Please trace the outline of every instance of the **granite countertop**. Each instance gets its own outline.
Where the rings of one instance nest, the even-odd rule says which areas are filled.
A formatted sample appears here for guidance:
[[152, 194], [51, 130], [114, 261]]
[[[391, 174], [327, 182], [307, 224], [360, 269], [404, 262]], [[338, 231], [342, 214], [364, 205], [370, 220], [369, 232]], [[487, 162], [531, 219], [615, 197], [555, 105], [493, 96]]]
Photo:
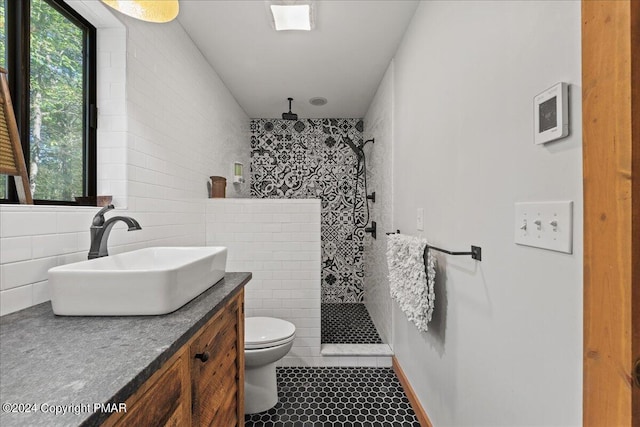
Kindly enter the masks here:
[[[173, 313], [159, 316], [96, 317], [70, 317], [53, 315], [50, 301], [0, 318], [0, 423], [3, 427], [16, 426], [63, 426], [98, 425], [111, 414], [93, 411], [93, 404], [122, 403], [184, 344], [229, 300], [251, 279], [251, 273], [227, 273], [223, 279], [199, 296]], [[7, 404], [26, 404], [40, 409], [36, 412], [20, 413], [7, 412]], [[66, 412], [57, 414], [43, 411], [51, 411]]]

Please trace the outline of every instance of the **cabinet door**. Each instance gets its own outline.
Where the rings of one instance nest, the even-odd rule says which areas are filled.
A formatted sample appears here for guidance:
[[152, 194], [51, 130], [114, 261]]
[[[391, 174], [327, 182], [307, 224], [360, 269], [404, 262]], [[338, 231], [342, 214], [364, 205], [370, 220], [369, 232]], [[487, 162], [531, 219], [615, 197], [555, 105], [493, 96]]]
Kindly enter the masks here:
[[188, 364], [183, 355], [177, 359], [143, 395], [128, 408], [126, 414], [115, 423], [116, 426], [163, 426], [168, 427], [190, 425], [190, 410], [188, 402], [188, 377]]
[[201, 333], [190, 346], [193, 419], [193, 425], [201, 427], [211, 426], [222, 427], [243, 425], [244, 421], [241, 409], [243, 405], [243, 384], [244, 354], [242, 304], [242, 292], [214, 316], [203, 329]]

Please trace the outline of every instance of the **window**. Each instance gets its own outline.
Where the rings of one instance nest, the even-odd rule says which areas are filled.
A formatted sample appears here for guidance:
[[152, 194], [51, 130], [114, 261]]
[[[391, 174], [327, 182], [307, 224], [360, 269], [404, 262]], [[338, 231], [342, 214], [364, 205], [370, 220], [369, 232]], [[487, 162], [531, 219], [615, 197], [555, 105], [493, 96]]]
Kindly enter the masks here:
[[[61, 0], [1, 0], [0, 18], [3, 28], [1, 37], [6, 38], [6, 53], [0, 51], [9, 73], [9, 83], [29, 175], [33, 197], [36, 203], [75, 204], [76, 197], [96, 196], [96, 29]], [[3, 179], [0, 185], [0, 196], [11, 202], [18, 201], [12, 181]]]

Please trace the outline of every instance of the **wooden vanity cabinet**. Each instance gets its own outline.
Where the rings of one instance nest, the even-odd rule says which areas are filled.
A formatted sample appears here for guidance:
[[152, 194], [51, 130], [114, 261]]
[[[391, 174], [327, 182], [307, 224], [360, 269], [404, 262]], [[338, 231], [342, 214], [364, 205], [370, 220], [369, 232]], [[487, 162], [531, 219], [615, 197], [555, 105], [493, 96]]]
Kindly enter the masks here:
[[145, 390], [141, 397], [130, 405], [127, 401], [127, 412], [115, 422], [114, 426], [182, 426], [189, 425], [191, 417], [191, 410], [188, 404], [189, 384], [188, 377], [188, 365], [183, 355], [163, 371], [158, 378], [152, 378], [152, 384], [145, 383], [139, 391]]
[[243, 289], [222, 308], [182, 347], [127, 400], [127, 413], [114, 413], [102, 426], [157, 426], [230, 427], [244, 426], [244, 293]]
[[242, 425], [244, 418], [244, 396], [243, 392], [244, 380], [244, 332], [242, 306], [242, 302], [236, 302], [228, 305], [218, 312], [216, 321], [212, 322], [206, 327], [202, 331], [190, 346], [193, 422], [193, 426], [210, 426], [221, 427]]

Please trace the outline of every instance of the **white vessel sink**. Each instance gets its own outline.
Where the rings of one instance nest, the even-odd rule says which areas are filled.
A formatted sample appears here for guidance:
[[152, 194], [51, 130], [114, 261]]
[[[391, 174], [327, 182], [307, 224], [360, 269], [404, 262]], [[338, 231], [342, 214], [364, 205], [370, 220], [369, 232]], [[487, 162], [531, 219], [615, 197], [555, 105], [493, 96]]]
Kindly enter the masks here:
[[61, 266], [52, 268], [48, 272], [51, 289], [51, 300], [54, 313], [60, 315], [116, 316], [121, 315], [156, 315], [169, 313], [178, 309], [222, 279], [225, 274], [227, 251], [227, 247], [153, 247]]

